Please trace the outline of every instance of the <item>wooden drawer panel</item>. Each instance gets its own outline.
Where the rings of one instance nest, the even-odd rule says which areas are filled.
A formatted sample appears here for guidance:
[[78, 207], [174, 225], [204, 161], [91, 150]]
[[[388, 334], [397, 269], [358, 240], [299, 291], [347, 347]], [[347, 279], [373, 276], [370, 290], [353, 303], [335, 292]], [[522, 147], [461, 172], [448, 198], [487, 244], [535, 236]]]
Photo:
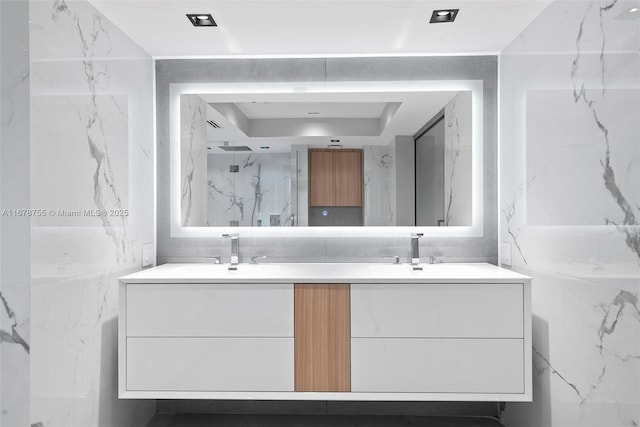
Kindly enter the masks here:
[[351, 329], [352, 337], [430, 337], [453, 338], [523, 338], [523, 284], [351, 284]]
[[477, 393], [524, 393], [523, 339], [461, 339], [353, 338], [352, 343], [352, 392]]
[[350, 392], [350, 359], [349, 284], [295, 284], [295, 391], [337, 392]]
[[293, 391], [294, 379], [294, 345], [293, 338], [127, 338], [127, 390], [168, 391]]
[[270, 336], [275, 337], [293, 337], [293, 284], [129, 284], [127, 288], [126, 301], [127, 320], [126, 331], [127, 336], [148, 336], [223, 337], [227, 336], [246, 337]]

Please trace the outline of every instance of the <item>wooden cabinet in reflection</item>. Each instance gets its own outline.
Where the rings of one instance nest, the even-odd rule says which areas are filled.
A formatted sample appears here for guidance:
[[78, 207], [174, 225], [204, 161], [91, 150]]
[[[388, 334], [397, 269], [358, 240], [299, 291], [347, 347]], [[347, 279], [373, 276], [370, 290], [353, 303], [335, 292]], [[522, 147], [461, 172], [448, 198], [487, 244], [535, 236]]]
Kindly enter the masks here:
[[310, 187], [310, 206], [328, 206], [361, 207], [362, 203], [363, 170], [362, 161], [362, 150], [358, 149], [309, 149]]

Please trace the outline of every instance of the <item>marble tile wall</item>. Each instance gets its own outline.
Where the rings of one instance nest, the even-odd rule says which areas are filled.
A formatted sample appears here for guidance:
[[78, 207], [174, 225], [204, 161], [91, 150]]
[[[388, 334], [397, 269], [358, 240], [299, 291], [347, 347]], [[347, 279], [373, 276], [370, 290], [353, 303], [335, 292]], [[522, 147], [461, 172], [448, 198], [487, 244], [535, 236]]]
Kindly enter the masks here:
[[291, 212], [294, 226], [308, 226], [308, 194], [309, 190], [308, 173], [308, 146], [293, 144], [291, 147], [291, 186], [292, 190], [291, 197]]
[[445, 225], [452, 226], [471, 225], [472, 199], [472, 93], [465, 91], [458, 94], [445, 105], [444, 112], [445, 139], [444, 160], [444, 219]]
[[27, 1], [0, 1], [0, 213], [0, 313], [0, 426], [29, 426], [30, 374], [29, 367], [31, 358], [30, 309], [30, 217], [14, 210], [30, 209], [29, 190], [29, 49], [29, 6]]
[[505, 414], [506, 425], [529, 427], [640, 426], [640, 207], [640, 56], [640, 21], [637, 12], [629, 12], [638, 2], [596, 1], [555, 1], [502, 52], [500, 59], [500, 240], [510, 246], [500, 248], [502, 261], [510, 254], [514, 269], [533, 276], [534, 403], [507, 404]]
[[364, 182], [364, 226], [391, 226], [396, 224], [396, 180], [395, 147], [391, 142], [389, 145], [381, 146], [365, 146], [363, 150]]
[[[238, 226], [291, 226], [291, 199], [292, 195], [291, 176], [291, 153], [239, 153], [216, 154], [208, 155], [207, 170], [208, 202], [208, 225], [217, 226], [230, 226], [232, 221], [237, 221]], [[229, 172], [232, 165], [238, 165], [238, 172]]]
[[150, 57], [85, 1], [48, 0], [29, 2], [31, 78], [31, 106], [30, 173], [31, 207], [45, 210], [44, 214], [31, 219], [31, 375], [30, 424], [37, 427], [142, 426], [155, 412], [155, 402], [117, 399], [117, 277], [140, 269], [142, 245], [154, 242], [154, 228], [153, 62]]
[[181, 95], [180, 101], [181, 158], [181, 214], [183, 226], [207, 226], [207, 219], [208, 189], [206, 185], [207, 181], [207, 155], [206, 114], [207, 104], [197, 95]]

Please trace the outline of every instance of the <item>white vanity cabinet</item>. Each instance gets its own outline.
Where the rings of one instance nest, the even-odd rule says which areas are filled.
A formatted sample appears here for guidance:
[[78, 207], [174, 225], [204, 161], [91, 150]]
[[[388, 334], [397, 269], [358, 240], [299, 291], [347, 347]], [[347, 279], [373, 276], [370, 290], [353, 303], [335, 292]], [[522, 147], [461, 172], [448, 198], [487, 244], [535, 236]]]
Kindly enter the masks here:
[[225, 283], [215, 284], [157, 283], [153, 284], [128, 284], [121, 292], [120, 304], [124, 312], [125, 348], [120, 367], [125, 370], [124, 380], [127, 392], [233, 392], [252, 391], [293, 392], [293, 354], [293, 284], [259, 284]]
[[[487, 264], [448, 264], [426, 265], [419, 271], [408, 265], [318, 264], [241, 265], [231, 270], [225, 265], [167, 264], [120, 278], [118, 331], [119, 394], [120, 398], [187, 399], [245, 399], [435, 401], [530, 401], [532, 397], [531, 330], [531, 278]], [[339, 374], [340, 388], [317, 388], [315, 379]], [[340, 293], [341, 299], [322, 298], [334, 286]], [[310, 387], [297, 387], [304, 373], [311, 375]], [[336, 360], [341, 360], [340, 369], [324, 369]], [[343, 301], [338, 317], [336, 301]], [[303, 348], [313, 357], [303, 357]], [[333, 341], [339, 336], [340, 347]]]
[[352, 391], [372, 393], [505, 393], [524, 394], [524, 284], [390, 284], [377, 283], [373, 284], [351, 284], [351, 329]]

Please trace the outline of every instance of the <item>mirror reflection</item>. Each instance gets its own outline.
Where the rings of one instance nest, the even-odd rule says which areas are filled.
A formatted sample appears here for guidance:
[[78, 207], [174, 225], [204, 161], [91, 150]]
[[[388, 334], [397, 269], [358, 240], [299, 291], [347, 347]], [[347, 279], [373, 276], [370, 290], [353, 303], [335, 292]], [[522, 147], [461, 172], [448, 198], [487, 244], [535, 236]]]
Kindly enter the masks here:
[[472, 209], [472, 91], [435, 91], [429, 92], [249, 94], [236, 95], [180, 94], [181, 216], [183, 226], [248, 227], [337, 226], [438, 226], [471, 225]]

